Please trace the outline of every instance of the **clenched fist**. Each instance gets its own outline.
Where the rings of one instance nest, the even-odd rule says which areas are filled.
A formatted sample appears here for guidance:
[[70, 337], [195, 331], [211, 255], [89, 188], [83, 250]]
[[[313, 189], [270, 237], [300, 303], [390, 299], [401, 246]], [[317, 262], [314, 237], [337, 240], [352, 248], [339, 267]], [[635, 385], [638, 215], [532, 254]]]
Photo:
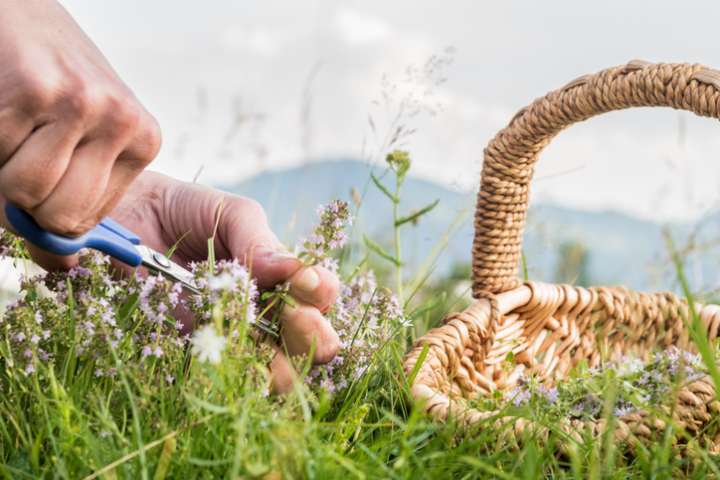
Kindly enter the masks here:
[[100, 52], [69, 15], [55, 0], [0, 0], [0, 195], [29, 212], [41, 226], [54, 232], [67, 235], [78, 235], [91, 228], [114, 207], [132, 181], [157, 154], [161, 140], [158, 124], [120, 79]]

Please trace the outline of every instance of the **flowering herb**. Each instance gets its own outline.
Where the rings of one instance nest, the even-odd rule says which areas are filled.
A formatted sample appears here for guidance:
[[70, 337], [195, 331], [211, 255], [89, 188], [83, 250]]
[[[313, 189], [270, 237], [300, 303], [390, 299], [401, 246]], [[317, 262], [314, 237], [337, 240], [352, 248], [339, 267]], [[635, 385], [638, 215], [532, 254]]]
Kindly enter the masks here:
[[[181, 286], [161, 276], [133, 276], [122, 278], [113, 275], [108, 257], [91, 250], [81, 253], [79, 265], [69, 271], [23, 280], [24, 296], [10, 306], [0, 324], [11, 348], [10, 363], [26, 375], [35, 375], [74, 356], [74, 362], [95, 377], [114, 377], [117, 373], [117, 361], [135, 366], [135, 378], [171, 385], [182, 372], [183, 360], [188, 351], [201, 363], [216, 365], [238, 354], [249, 329], [259, 315], [268, 313], [280, 302], [289, 301], [287, 284], [261, 294], [248, 269], [237, 261], [200, 262], [191, 266], [200, 293], [184, 297]], [[372, 271], [356, 271], [346, 283], [341, 284], [340, 293], [332, 309], [326, 315], [341, 338], [341, 351], [329, 364], [313, 367], [308, 374], [309, 384], [331, 393], [343, 390], [368, 371], [376, 354], [400, 328], [408, 324], [397, 297], [389, 290], [379, 287]], [[299, 256], [307, 262], [337, 271], [339, 266], [330, 255], [331, 251], [343, 247], [347, 240], [344, 228], [351, 223], [348, 204], [340, 200], [318, 208], [319, 225], [305, 242]], [[199, 325], [192, 335], [186, 317], [177, 312], [188, 307]]]
[[[389, 290], [378, 287], [374, 273], [370, 271], [361, 271], [352, 276], [347, 283], [341, 283], [339, 295], [333, 307], [326, 315], [341, 339], [341, 351], [329, 364], [312, 367], [308, 373], [307, 380], [310, 384], [329, 393], [336, 393], [345, 389], [367, 372], [375, 354], [390, 338], [397, 327], [408, 325], [397, 297]], [[308, 259], [332, 271], [337, 271], [337, 264], [329, 255], [330, 251], [343, 247], [348, 238], [343, 229], [352, 223], [347, 202], [334, 201], [329, 204], [318, 208], [319, 224], [310, 238], [303, 243], [304, 250], [300, 252], [300, 257]]]
[[517, 407], [528, 406], [556, 418], [573, 418], [591, 420], [597, 420], [603, 416], [603, 396], [611, 383], [613, 389], [617, 391], [611, 412], [617, 417], [621, 417], [662, 404], [670, 397], [670, 389], [677, 385], [686, 385], [695, 381], [706, 375], [699, 355], [684, 351], [672, 346], [663, 352], [657, 352], [647, 363], [636, 357], [625, 357], [621, 361], [609, 364], [604, 367], [581, 371], [578, 375], [559, 383], [554, 387], [547, 387], [533, 378], [521, 378], [518, 382], [517, 386], [505, 393], [504, 400]]
[[315, 264], [327, 258], [328, 252], [343, 247], [348, 239], [347, 235], [344, 228], [352, 223], [348, 203], [343, 201], [336, 200], [327, 205], [318, 207], [317, 212], [320, 219], [319, 225], [315, 229], [312, 235], [303, 242], [303, 250], [300, 254], [300, 258], [307, 259], [310, 264]]
[[15, 259], [22, 258], [30, 258], [24, 246], [22, 239], [14, 235], [4, 228], [0, 227], [0, 257], [11, 258]]
[[336, 393], [346, 388], [368, 371], [373, 362], [375, 354], [383, 347], [400, 326], [406, 325], [406, 321], [396, 296], [386, 289], [378, 287], [373, 271], [358, 273], [349, 283], [341, 285], [341, 290], [333, 309], [329, 314], [329, 318], [341, 341], [341, 351], [329, 364], [316, 366], [311, 369], [307, 378], [308, 382], [330, 393]]
[[236, 260], [222, 260], [217, 262], [212, 266], [205, 262], [197, 263], [192, 266], [196, 284], [201, 293], [193, 296], [190, 305], [192, 311], [202, 320], [210, 320], [214, 312], [219, 312], [223, 318], [219, 321], [226, 323], [236, 329], [238, 324], [238, 319], [250, 325], [256, 321], [257, 312], [258, 288], [248, 269]]

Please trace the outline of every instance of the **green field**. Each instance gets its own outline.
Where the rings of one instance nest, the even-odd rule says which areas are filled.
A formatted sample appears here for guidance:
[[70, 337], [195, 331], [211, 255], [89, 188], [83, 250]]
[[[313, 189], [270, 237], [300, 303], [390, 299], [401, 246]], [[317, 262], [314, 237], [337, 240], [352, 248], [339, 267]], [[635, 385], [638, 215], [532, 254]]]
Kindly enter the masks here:
[[[326, 217], [300, 251], [306, 262], [337, 267], [345, 285], [329, 316], [344, 343], [339, 358], [325, 367], [313, 367], [303, 358], [295, 359], [299, 375], [294, 390], [285, 396], [271, 395], [267, 366], [271, 356], [268, 347], [258, 347], [250, 336], [254, 315], [272, 317], [275, 306], [288, 299], [280, 289], [260, 295], [242, 265], [209, 261], [194, 268], [204, 293], [187, 301], [189, 308], [207, 323], [211, 342], [223, 336], [224, 348], [208, 351], [198, 336], [185, 336], [171, 313], [180, 300], [178, 288], [159, 278], [116, 278], [103, 257], [88, 253], [72, 272], [24, 279], [20, 298], [10, 305], [0, 321], [0, 471], [7, 478], [407, 478], [660, 478], [717, 476], [716, 446], [709, 441], [717, 428], [713, 419], [701, 439], [692, 437], [672, 418], [674, 395], [681, 386], [705, 375], [704, 360], [713, 361], [715, 348], [700, 337], [700, 356], [671, 351], [660, 352], [646, 363], [633, 359], [601, 369], [576, 368], [570, 379], [554, 388], [530, 380], [512, 391], [473, 400], [475, 406], [499, 414], [467, 429], [453, 422], [436, 423], [408, 395], [414, 372], [404, 373], [402, 358], [416, 339], [441, 321], [444, 314], [464, 307], [468, 293], [457, 290], [466, 271], [428, 282], [429, 267], [404, 272], [400, 236], [434, 206], [402, 205], [401, 188], [410, 160], [401, 153], [393, 154], [385, 178], [369, 180], [388, 197], [388, 223], [395, 241], [383, 246], [349, 226], [349, 244], [331, 254], [328, 248], [342, 227]], [[616, 441], [617, 418], [642, 408], [663, 421], [664, 426], [644, 441]], [[22, 266], [26, 254], [20, 242], [4, 233], [5, 253]], [[534, 425], [519, 436], [511, 432], [518, 419]], [[677, 271], [687, 296], [692, 294], [682, 275], [682, 258], [677, 258]], [[578, 420], [575, 432], [558, 427], [567, 419]], [[595, 432], [583, 427], [583, 420], [604, 425]], [[426, 265], [443, 252], [441, 240]]]

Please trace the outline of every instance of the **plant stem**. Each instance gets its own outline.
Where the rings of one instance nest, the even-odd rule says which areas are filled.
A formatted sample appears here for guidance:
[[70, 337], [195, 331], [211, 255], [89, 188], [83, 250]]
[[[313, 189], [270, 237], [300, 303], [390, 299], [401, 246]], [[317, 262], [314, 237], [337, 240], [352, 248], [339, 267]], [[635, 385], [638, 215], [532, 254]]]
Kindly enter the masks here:
[[404, 303], [403, 287], [402, 266], [400, 232], [400, 226], [396, 224], [399, 217], [400, 190], [401, 186], [401, 179], [396, 173], [396, 184], [395, 195], [396, 201], [393, 202], [393, 217], [394, 239], [395, 258], [397, 259], [396, 270], [396, 285], [398, 300], [402, 306]]

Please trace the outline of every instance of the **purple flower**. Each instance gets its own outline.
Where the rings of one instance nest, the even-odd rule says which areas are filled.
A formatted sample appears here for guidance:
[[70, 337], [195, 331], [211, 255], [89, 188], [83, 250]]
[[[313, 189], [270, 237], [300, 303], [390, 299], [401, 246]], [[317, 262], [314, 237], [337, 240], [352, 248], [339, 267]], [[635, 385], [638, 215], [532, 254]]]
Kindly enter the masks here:
[[614, 410], [614, 416], [618, 417], [618, 418], [626, 416], [636, 412], [637, 410], [635, 407], [629, 404], [623, 404], [619, 406], [617, 406]]
[[344, 231], [345, 227], [350, 224], [350, 212], [347, 202], [336, 200], [325, 206], [321, 205], [317, 208], [317, 213], [320, 218], [320, 222], [313, 232], [303, 243], [304, 255], [309, 256], [313, 262], [317, 262], [326, 257], [326, 253], [330, 250], [338, 249], [344, 246], [348, 239], [347, 235]]
[[538, 388], [540, 392], [548, 402], [553, 404], [557, 402], [559, 395], [558, 388], [554, 387], [549, 388], [543, 385]]
[[506, 398], [510, 399], [517, 408], [528, 403], [532, 396], [530, 392], [525, 385], [521, 385], [515, 387], [506, 394]]

